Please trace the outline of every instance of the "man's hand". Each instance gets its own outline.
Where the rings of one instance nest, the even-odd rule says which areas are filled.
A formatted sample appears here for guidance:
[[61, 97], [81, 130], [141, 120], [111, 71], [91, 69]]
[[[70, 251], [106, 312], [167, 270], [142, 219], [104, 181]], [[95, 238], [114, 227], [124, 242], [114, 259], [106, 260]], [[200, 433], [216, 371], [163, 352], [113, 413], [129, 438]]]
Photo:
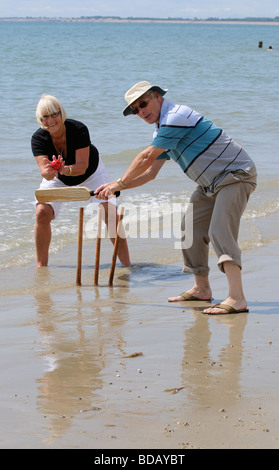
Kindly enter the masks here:
[[110, 198], [115, 195], [113, 194], [120, 189], [118, 184], [115, 180], [114, 182], [106, 183], [98, 187], [95, 191], [95, 196], [96, 198], [105, 200]]

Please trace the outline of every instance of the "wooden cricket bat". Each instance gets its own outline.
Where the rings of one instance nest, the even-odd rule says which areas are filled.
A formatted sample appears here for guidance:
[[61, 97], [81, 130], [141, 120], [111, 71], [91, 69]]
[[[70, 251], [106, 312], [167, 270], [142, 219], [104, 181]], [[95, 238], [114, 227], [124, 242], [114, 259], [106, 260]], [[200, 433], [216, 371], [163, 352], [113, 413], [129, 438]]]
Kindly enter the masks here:
[[[57, 202], [80, 201], [85, 201], [90, 199], [95, 193], [87, 188], [85, 187], [66, 187], [64, 188], [59, 188], [37, 189], [35, 193], [36, 198], [39, 203], [44, 203], [57, 201]], [[115, 197], [119, 197], [120, 193], [119, 191], [114, 193]]]

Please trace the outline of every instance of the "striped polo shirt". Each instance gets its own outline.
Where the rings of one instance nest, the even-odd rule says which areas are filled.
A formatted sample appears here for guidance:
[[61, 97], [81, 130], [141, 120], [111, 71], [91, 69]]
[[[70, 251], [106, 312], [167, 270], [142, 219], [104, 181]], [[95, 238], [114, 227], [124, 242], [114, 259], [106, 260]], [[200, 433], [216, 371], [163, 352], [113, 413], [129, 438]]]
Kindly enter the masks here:
[[233, 171], [240, 170], [247, 172], [254, 167], [254, 163], [247, 153], [239, 144], [234, 141], [220, 128], [189, 107], [172, 103], [164, 99], [161, 111], [160, 122], [155, 131], [153, 137], [152, 146], [167, 150], [157, 158], [172, 159], [179, 164], [185, 174], [200, 185], [208, 190], [213, 192], [216, 185], [229, 173]]

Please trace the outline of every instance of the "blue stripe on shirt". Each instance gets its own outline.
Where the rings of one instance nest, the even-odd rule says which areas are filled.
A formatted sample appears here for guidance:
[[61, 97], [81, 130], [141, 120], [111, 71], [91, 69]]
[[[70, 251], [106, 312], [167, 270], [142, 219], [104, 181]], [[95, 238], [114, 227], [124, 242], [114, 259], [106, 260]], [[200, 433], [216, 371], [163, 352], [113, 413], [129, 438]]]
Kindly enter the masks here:
[[152, 145], [158, 148], [163, 148], [168, 149], [168, 154], [174, 161], [178, 163], [184, 172], [185, 172], [197, 157], [207, 150], [223, 131], [221, 129], [205, 118], [201, 118], [198, 122], [195, 127], [181, 127], [162, 125], [159, 130], [157, 135], [153, 140]]

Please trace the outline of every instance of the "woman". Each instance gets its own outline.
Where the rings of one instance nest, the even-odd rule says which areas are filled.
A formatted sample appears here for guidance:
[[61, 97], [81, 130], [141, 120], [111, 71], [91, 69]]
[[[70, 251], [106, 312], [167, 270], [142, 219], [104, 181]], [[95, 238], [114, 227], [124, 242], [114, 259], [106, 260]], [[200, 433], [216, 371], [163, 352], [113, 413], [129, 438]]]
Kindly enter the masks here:
[[[40, 127], [32, 136], [31, 144], [33, 153], [43, 178], [40, 188], [54, 188], [58, 187], [82, 185], [94, 190], [101, 184], [108, 181], [108, 176], [97, 149], [91, 144], [90, 137], [87, 127], [81, 122], [66, 118], [65, 110], [56, 97], [49, 95], [43, 95], [38, 103], [36, 111], [36, 117]], [[58, 216], [61, 204], [56, 202], [44, 204], [37, 203], [36, 211], [35, 236], [37, 267], [47, 266], [49, 249], [51, 238], [51, 221]], [[126, 239], [120, 239], [118, 255], [121, 262], [125, 267], [130, 265], [129, 253]], [[116, 206], [106, 201], [101, 201], [105, 210], [105, 222], [109, 227], [108, 213], [112, 213], [111, 208]], [[54, 168], [51, 163], [55, 157], [61, 165], [58, 170]]]

